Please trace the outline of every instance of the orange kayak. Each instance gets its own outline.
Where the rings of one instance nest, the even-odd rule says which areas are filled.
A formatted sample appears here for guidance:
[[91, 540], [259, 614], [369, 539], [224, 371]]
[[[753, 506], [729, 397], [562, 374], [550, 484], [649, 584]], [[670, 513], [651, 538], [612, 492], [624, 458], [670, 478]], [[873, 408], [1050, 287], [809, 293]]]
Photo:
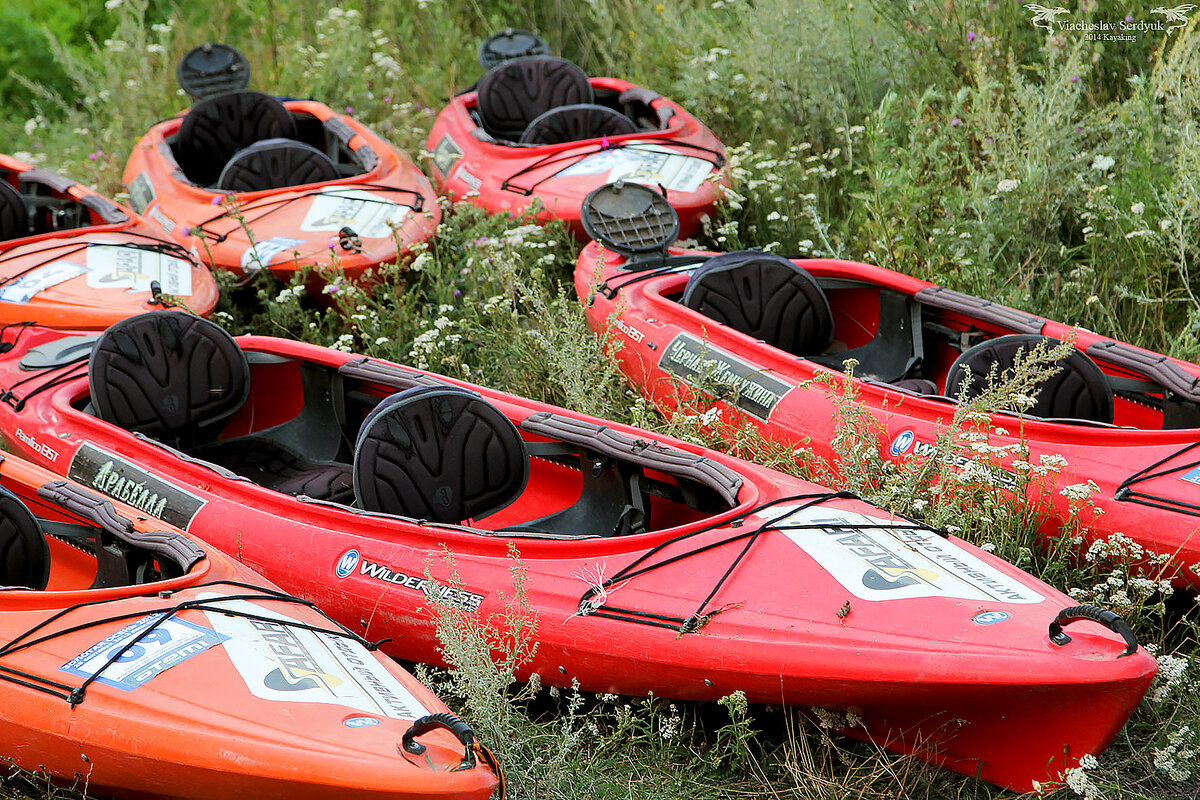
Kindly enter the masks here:
[[161, 229], [83, 185], [10, 156], [0, 154], [0, 325], [29, 320], [65, 330], [98, 331], [121, 319], [158, 308], [181, 305], [204, 317], [216, 306], [218, 291], [211, 273], [184, 246], [164, 236]]
[[364, 640], [328, 619], [310, 604], [285, 595], [245, 567], [178, 530], [10, 455], [0, 463], [0, 684], [0, 752], [19, 767], [47, 772], [58, 782], [80, 781], [99, 794], [144, 797], [205, 798], [489, 798], [498, 781], [489, 755], [476, 744], [470, 730], [414, 678]]
[[[303, 268], [335, 265], [353, 279], [368, 269], [410, 253], [413, 245], [433, 235], [442, 215], [433, 186], [408, 156], [354, 119], [315, 101], [284, 101], [254, 92], [232, 92], [205, 99], [185, 113], [156, 125], [137, 143], [122, 175], [134, 209], [149, 216], [167, 236], [187, 248], [195, 248], [212, 267], [249, 274], [265, 268], [285, 279]], [[240, 140], [216, 123], [212, 128], [188, 124], [189, 115], [207, 116], [210, 109], [217, 120], [234, 117]], [[250, 121], [272, 116], [275, 123], [254, 131]], [[282, 168], [279, 175], [258, 169], [267, 161]], [[192, 130], [198, 127], [213, 137], [215, 144]]]

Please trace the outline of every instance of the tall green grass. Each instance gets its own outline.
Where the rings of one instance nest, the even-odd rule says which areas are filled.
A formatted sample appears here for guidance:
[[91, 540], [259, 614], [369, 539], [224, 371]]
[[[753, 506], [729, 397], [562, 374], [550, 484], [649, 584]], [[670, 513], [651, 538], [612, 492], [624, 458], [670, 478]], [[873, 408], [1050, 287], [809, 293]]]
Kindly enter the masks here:
[[[19, 29], [48, 29], [48, 38], [25, 37], [23, 55], [0, 86], [8, 111], [0, 123], [8, 149], [117, 194], [121, 167], [138, 134], [187, 105], [174, 83], [174, 64], [186, 49], [204, 40], [224, 40], [244, 50], [254, 67], [253, 88], [318, 99], [353, 113], [406, 149], [419, 152], [438, 107], [479, 75], [474, 49], [486, 34], [507, 25], [533, 28], [591, 73], [624, 75], [684, 103], [728, 142], [737, 183], [721, 218], [712, 220], [699, 244], [721, 249], [751, 246], [872, 262], [1183, 357], [1200, 357], [1200, 306], [1193, 274], [1200, 249], [1200, 33], [1195, 26], [1106, 44], [1035, 29], [1021, 3], [988, 1], [642, 0], [362, 0], [335, 5], [321, 0], [220, 0], [202, 5], [126, 0], [80, 6], [54, 0], [29, 6]], [[426, 674], [505, 755], [518, 797], [996, 798], [1000, 790], [834, 736], [815, 719], [779, 709], [744, 708], [735, 696], [718, 706], [549, 692], [512, 685], [513, 664], [482, 659], [498, 634], [519, 660], [521, 639], [511, 633], [539, 623], [523, 616], [519, 578], [513, 588], [513, 616], [491, 627], [448, 617], [442, 637], [454, 670]], [[330, 264], [333, 310], [313, 304], [300, 282], [288, 287], [263, 275], [244, 286], [226, 278], [221, 320], [233, 329], [290, 336], [413, 364], [545, 400], [717, 444], [708, 421], [695, 414], [664, 421], [624, 387], [607, 356], [612, 345], [589, 334], [568, 282], [576, 248], [562, 232], [450, 207], [436, 239], [409, 263], [383, 267], [369, 292], [344, 283]], [[1162, 657], [1162, 678], [1112, 748], [1061, 793], [1090, 798], [1194, 798], [1200, 795], [1200, 693], [1195, 601], [1127, 571], [1118, 557], [1132, 546], [1118, 538], [1075, 560], [1068, 544], [1048, 552], [1034, 540], [1029, 510], [965, 480], [950, 503], [934, 489], [955, 479], [942, 461], [935, 476], [855, 456], [877, 450], [845, 384], [834, 383], [842, 408], [844, 453], [860, 470], [818, 473], [820, 466], [768, 447], [748, 429], [733, 432], [738, 453], [781, 467], [845, 482], [877, 501], [954, 527], [1079, 598], [1117, 607]], [[1085, 3], [1078, 12], [1093, 19], [1150, 14], [1136, 3]], [[41, 781], [0, 777], [0, 796], [41, 796]], [[949, 452], [978, 431], [966, 420], [938, 446]]]

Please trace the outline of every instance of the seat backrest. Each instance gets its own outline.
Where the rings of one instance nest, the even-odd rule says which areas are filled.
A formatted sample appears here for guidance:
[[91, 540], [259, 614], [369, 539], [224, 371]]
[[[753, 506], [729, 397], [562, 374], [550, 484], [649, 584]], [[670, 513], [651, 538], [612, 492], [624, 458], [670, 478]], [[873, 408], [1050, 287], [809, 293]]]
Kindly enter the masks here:
[[474, 393], [457, 387], [427, 386], [407, 389], [387, 397], [364, 419], [355, 444], [353, 481], [356, 499], [364, 510], [394, 514], [445, 523], [457, 523], [491, 514], [510, 504], [522, 493], [529, 476], [529, 459], [523, 440], [513, 423], [492, 405]]
[[335, 165], [327, 155], [308, 144], [288, 139], [273, 138], [256, 142], [238, 151], [225, 165], [216, 184], [217, 189], [235, 192], [252, 192], [334, 180], [339, 176]]
[[240, 91], [214, 95], [194, 105], [184, 117], [175, 141], [175, 153], [181, 168], [190, 180], [202, 186], [209, 186], [216, 182], [224, 165], [239, 151], [257, 141], [275, 138], [295, 139], [298, 135], [296, 123], [281, 101], [259, 92]]
[[519, 142], [527, 144], [553, 144], [609, 136], [617, 136], [636, 133], [638, 128], [628, 117], [608, 107], [594, 104], [573, 104], [550, 109], [532, 120], [521, 136]]
[[748, 335], [795, 355], [806, 356], [822, 353], [833, 342], [834, 326], [832, 311], [824, 292], [809, 273], [791, 261], [777, 255], [755, 251], [739, 251], [713, 257], [693, 273], [686, 286], [681, 302], [688, 307]]
[[[1026, 413], [1036, 417], [1081, 419], [1111, 424], [1114, 416], [1114, 398], [1112, 389], [1100, 368], [1083, 352], [1073, 349], [1068, 356], [1057, 363], [1059, 370], [1044, 380], [1036, 389], [1035, 403]], [[947, 375], [947, 396], [958, 397], [965, 382], [969, 381], [966, 393], [967, 398], [977, 397], [988, 387], [988, 375], [994, 366], [1000, 376], [1011, 370], [1019, 352], [1028, 353], [1040, 344], [1047, 343], [1050, 348], [1062, 344], [1058, 339], [1028, 334], [1012, 334], [984, 341], [964, 351], [952, 365]]]
[[228, 418], [243, 404], [249, 393], [249, 369], [245, 354], [226, 331], [208, 320], [178, 311], [153, 311], [123, 320], [109, 327], [98, 339], [89, 359], [89, 385], [92, 404], [99, 418], [133, 432], [188, 445], [198, 444], [215, 437], [217, 430], [215, 423]]
[[0, 587], [22, 587], [40, 591], [46, 589], [50, 571], [50, 557], [47, 543], [37, 520], [24, 503], [8, 490], [0, 486]]
[[595, 97], [586, 74], [580, 67], [564, 59], [548, 56], [532, 56], [503, 62], [491, 70], [480, 80], [477, 91], [477, 111], [484, 129], [493, 136], [514, 140], [520, 137], [533, 120], [552, 108], [574, 104], [591, 104]]
[[0, 177], [0, 242], [24, 237], [30, 235], [29, 214], [24, 201], [18, 192], [7, 181]]

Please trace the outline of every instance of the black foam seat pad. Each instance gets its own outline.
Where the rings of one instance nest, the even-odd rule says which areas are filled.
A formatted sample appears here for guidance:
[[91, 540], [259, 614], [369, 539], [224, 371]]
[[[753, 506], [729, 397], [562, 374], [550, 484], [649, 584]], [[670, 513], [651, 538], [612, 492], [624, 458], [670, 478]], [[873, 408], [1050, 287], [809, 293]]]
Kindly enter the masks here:
[[691, 275], [681, 300], [684, 305], [732, 328], [795, 355], [804, 356], [821, 353], [832, 343], [834, 335], [833, 314], [824, 292], [808, 272], [793, 262], [780, 256], [756, 251], [739, 251], [719, 255], [708, 260]]
[[527, 144], [554, 144], [608, 136], [617, 136], [637, 133], [636, 124], [623, 114], [605, 106], [593, 104], [571, 104], [550, 109], [533, 119], [522, 134], [519, 142]]
[[291, 495], [304, 495], [316, 499], [349, 505], [354, 501], [352, 470], [349, 464], [315, 462], [305, 458], [274, 442], [248, 437], [219, 442], [194, 452], [197, 456], [216, 463], [265, 488]]
[[89, 361], [89, 387], [93, 406], [98, 417], [124, 429], [184, 444], [194, 444], [217, 435], [215, 423], [233, 414], [244, 403], [249, 391], [249, 367], [244, 353], [228, 333], [208, 320], [178, 311], [155, 311], [122, 320], [109, 327], [97, 340]]
[[485, 130], [495, 136], [514, 140], [520, 137], [533, 120], [552, 108], [576, 104], [591, 104], [595, 97], [586, 74], [581, 68], [567, 60], [549, 56], [532, 56], [505, 61], [491, 70], [479, 80], [476, 109]]
[[238, 151], [225, 165], [217, 181], [216, 188], [234, 192], [248, 192], [329, 181], [338, 178], [337, 168], [326, 154], [307, 144], [287, 139], [272, 138], [256, 142]]
[[30, 231], [28, 210], [18, 191], [2, 178], [0, 178], [0, 242], [24, 237], [29, 235]]
[[298, 137], [296, 122], [281, 101], [259, 92], [239, 91], [212, 96], [194, 105], [184, 117], [175, 141], [175, 153], [181, 167], [188, 178], [199, 185], [208, 186], [216, 182], [224, 166], [234, 154], [257, 141], [276, 138], [294, 139]]
[[385, 398], [365, 419], [356, 440], [354, 459], [354, 491], [361, 509], [450, 523], [486, 516], [510, 504], [521, 494], [528, 478], [529, 458], [522, 439], [514, 424], [492, 405], [474, 393], [461, 388], [432, 386], [411, 388]]
[[[1111, 424], [1114, 416], [1114, 400], [1112, 388], [1099, 367], [1083, 352], [1074, 349], [1058, 363], [1058, 371], [1044, 380], [1036, 390], [1035, 403], [1026, 413], [1036, 417], [1081, 419]], [[1027, 353], [1040, 344], [1047, 343], [1050, 348], [1062, 343], [1054, 338], [1028, 334], [1012, 334], [984, 341], [964, 351], [952, 365], [947, 375], [947, 395], [958, 397], [969, 377], [967, 398], [976, 397], [987, 387], [989, 374], [994, 366], [1001, 377], [1012, 368], [1019, 352]]]
[[46, 589], [50, 572], [50, 559], [48, 546], [38, 521], [21, 500], [6, 489], [0, 486], [0, 587], [21, 587], [39, 591]]

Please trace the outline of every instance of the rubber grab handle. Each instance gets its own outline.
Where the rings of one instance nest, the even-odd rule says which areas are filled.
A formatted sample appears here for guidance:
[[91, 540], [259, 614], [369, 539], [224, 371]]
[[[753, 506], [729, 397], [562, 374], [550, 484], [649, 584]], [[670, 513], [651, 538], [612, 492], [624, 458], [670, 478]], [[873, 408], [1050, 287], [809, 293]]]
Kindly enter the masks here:
[[405, 752], [417, 755], [423, 754], [427, 748], [415, 738], [436, 729], [444, 729], [450, 731], [465, 748], [463, 759], [454, 771], [476, 767], [475, 746], [475, 735], [469, 725], [452, 713], [442, 712], [422, 717], [414, 722], [403, 735], [401, 744]]
[[1121, 635], [1126, 644], [1126, 649], [1117, 658], [1134, 654], [1138, 647], [1138, 642], [1130, 626], [1115, 612], [1092, 605], [1079, 605], [1062, 609], [1049, 626], [1049, 638], [1056, 644], [1061, 646], [1070, 642], [1072, 638], [1063, 631], [1063, 626], [1079, 620], [1090, 620], [1103, 625], [1115, 633]]

